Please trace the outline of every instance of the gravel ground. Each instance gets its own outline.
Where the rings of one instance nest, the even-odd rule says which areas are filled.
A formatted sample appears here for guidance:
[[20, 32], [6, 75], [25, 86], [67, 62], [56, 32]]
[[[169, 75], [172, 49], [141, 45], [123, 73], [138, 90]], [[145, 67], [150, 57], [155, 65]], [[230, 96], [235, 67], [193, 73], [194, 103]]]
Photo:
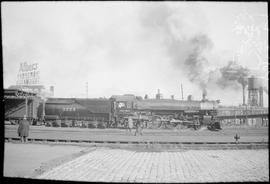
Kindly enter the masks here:
[[[143, 136], [134, 136], [134, 129], [132, 134], [122, 129], [94, 129], [72, 128], [64, 128], [42, 127], [32, 126], [30, 129], [29, 138], [52, 139], [67, 139], [80, 140], [103, 141], [157, 141], [164, 142], [168, 141], [175, 142], [175, 141], [182, 142], [186, 142], [190, 141], [197, 142], [234, 142], [234, 138], [233, 138], [236, 133], [241, 137], [239, 141], [242, 142], [255, 142], [268, 141], [268, 127], [261, 127], [257, 128], [253, 127], [232, 127], [224, 128], [220, 131], [211, 131], [204, 129], [196, 131], [188, 129], [179, 130], [175, 129], [169, 130], [164, 130], [156, 129], [158, 130], [146, 129], [143, 130]], [[5, 125], [5, 137], [17, 137], [17, 125]]]
[[237, 182], [260, 181], [269, 181], [268, 149], [266, 150], [195, 150], [172, 152], [141, 152], [119, 149], [100, 148], [50, 170], [37, 177], [39, 179], [67, 180], [80, 181], [122, 182], [170, 182], [168, 183], [177, 182]]

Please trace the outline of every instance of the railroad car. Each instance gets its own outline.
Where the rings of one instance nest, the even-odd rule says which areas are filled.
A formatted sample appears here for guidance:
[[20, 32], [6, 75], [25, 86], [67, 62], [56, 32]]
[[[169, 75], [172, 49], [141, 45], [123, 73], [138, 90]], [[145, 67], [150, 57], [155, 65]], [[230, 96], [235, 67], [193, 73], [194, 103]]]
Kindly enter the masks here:
[[71, 98], [49, 98], [45, 104], [45, 121], [49, 121], [53, 122], [58, 121], [58, 124], [65, 122], [69, 122], [67, 126], [88, 126], [90, 122], [103, 123], [107, 124], [111, 122], [112, 117], [113, 107], [112, 108], [113, 102], [109, 99], [93, 99]]

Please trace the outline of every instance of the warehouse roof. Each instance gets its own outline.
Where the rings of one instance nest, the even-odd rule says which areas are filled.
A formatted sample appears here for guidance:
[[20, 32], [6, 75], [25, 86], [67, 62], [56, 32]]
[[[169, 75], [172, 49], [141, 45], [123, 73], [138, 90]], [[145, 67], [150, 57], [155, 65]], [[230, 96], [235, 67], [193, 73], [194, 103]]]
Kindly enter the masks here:
[[25, 91], [17, 89], [4, 89], [4, 95], [7, 96], [36, 96], [36, 93], [30, 92]]

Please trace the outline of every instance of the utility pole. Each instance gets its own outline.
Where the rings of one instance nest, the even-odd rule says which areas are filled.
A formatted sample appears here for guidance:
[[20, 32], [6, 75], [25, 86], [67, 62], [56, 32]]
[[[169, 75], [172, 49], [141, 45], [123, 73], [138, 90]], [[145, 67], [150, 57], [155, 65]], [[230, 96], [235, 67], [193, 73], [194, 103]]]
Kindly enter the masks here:
[[183, 91], [182, 82], [181, 84], [181, 88], [182, 100], [184, 100], [183, 97]]
[[86, 98], [88, 98], [88, 82], [86, 82]]
[[25, 105], [26, 109], [25, 107], [25, 113], [27, 119], [28, 117], [28, 103], [27, 94], [25, 97]]

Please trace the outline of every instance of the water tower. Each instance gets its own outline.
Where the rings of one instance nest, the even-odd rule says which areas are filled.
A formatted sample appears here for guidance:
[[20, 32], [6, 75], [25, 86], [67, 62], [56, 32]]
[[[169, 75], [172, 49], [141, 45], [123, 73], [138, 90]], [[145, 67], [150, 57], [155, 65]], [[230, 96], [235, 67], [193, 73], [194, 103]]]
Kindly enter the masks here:
[[263, 93], [261, 91], [262, 86], [262, 82], [261, 79], [257, 78], [256, 79], [253, 75], [252, 77], [248, 78], [248, 104], [251, 106], [263, 106], [263, 101], [262, 103], [263, 97]]

